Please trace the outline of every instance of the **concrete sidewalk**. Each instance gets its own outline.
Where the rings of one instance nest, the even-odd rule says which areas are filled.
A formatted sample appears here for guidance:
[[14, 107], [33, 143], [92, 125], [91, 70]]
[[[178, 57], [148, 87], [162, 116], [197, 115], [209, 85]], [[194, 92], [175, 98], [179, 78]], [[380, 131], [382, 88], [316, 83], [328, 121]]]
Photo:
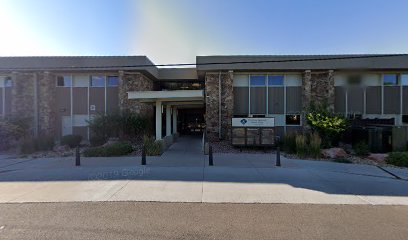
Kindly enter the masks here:
[[[240, 203], [304, 203], [327, 204], [385, 204], [408, 205], [408, 181], [396, 179], [391, 175], [374, 166], [287, 159], [282, 156], [282, 168], [274, 167], [274, 157], [270, 154], [215, 154], [215, 166], [209, 167], [207, 157], [202, 155], [189, 157], [188, 154], [181, 154], [177, 159], [173, 159], [177, 164], [172, 165], [172, 159], [154, 157], [148, 158], [148, 166], [140, 166], [140, 157], [98, 158], [82, 158], [82, 167], [74, 167], [74, 158], [20, 159], [0, 161], [0, 203], [27, 202], [63, 202], [98, 201], [144, 201], [177, 202]], [[402, 177], [407, 175], [408, 169], [395, 169]]]

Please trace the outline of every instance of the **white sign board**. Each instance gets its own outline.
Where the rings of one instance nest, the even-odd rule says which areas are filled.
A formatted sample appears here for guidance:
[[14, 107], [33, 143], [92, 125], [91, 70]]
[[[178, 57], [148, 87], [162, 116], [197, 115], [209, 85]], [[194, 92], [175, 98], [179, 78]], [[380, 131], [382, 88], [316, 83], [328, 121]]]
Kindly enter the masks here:
[[273, 118], [232, 118], [232, 127], [274, 127], [275, 125], [275, 119]]

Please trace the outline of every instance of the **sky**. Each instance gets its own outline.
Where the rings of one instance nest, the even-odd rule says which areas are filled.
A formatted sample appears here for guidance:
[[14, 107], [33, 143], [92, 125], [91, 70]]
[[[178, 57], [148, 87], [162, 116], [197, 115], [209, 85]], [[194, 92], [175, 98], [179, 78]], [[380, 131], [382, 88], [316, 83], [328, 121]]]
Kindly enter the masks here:
[[15, 56], [130, 55], [147, 55], [155, 64], [186, 63], [194, 63], [196, 55], [258, 55], [281, 54], [339, 54], [362, 53], [408, 53], [408, 0], [402, 0], [64, 0], [0, 0], [0, 56]]

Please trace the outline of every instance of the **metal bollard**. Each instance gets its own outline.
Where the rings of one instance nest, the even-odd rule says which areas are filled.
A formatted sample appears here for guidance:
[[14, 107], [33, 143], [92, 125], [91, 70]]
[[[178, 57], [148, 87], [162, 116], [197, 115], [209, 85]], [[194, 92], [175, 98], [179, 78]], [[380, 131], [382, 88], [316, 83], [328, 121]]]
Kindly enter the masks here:
[[209, 166], [213, 166], [213, 152], [211, 144], [209, 147]]
[[146, 154], [145, 147], [143, 144], [142, 154], [141, 165], [146, 165]]
[[281, 166], [280, 155], [280, 147], [277, 147], [276, 158], [276, 166], [280, 167]]
[[75, 157], [76, 161], [75, 162], [75, 166], [80, 166], [80, 153], [79, 146], [76, 147]]

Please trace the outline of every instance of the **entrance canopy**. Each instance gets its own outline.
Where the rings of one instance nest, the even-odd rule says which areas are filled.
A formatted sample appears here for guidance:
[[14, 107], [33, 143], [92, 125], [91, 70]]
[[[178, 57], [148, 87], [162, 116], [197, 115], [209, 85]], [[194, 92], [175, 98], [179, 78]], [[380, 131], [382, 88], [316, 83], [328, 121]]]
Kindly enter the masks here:
[[[164, 106], [166, 109], [166, 136], [171, 136], [177, 132], [177, 108], [200, 108], [204, 106], [204, 90], [170, 90], [168, 91], [140, 91], [128, 92], [128, 99], [136, 99], [144, 103], [150, 103], [155, 104], [156, 108], [156, 139], [162, 139], [162, 109]], [[173, 118], [173, 130], [171, 124]]]

